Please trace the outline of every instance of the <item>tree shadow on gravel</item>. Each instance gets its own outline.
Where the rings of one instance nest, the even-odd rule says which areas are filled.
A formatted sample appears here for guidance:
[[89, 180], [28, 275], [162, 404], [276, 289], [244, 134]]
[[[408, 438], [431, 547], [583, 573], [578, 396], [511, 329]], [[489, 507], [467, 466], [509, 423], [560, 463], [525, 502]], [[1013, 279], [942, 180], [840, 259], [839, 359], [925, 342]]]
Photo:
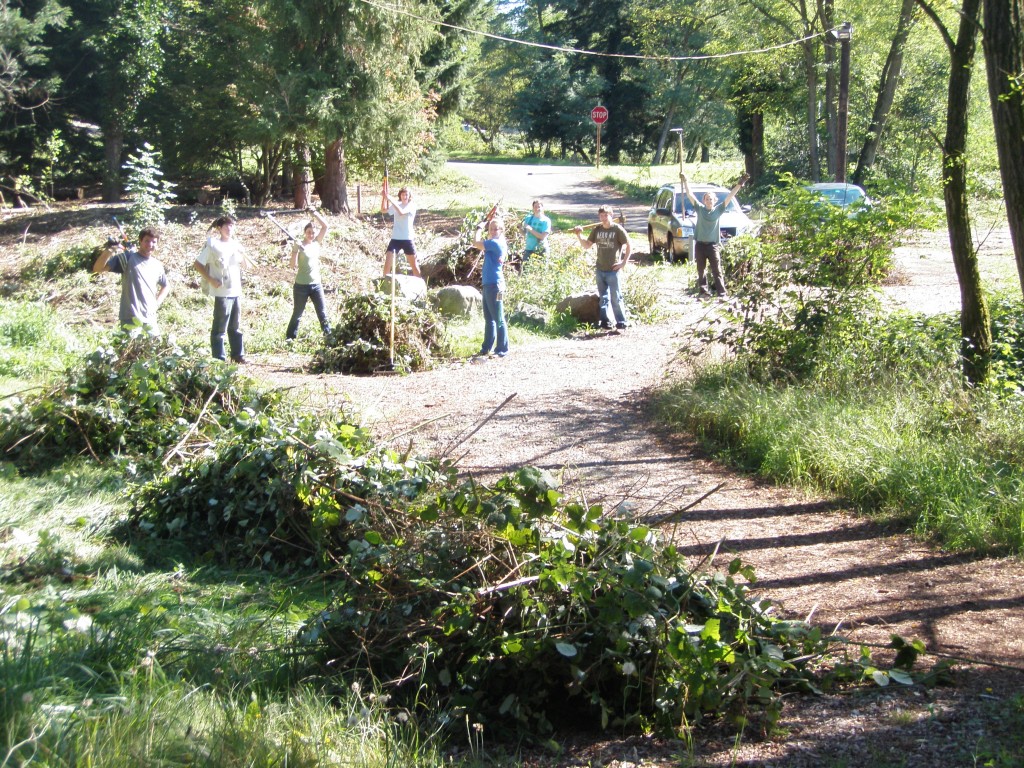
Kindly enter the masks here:
[[688, 731], [685, 739], [669, 739], [638, 735], [617, 737], [594, 733], [565, 734], [556, 739], [562, 746], [561, 755], [530, 751], [517, 755], [522, 768], [580, 768], [597, 765], [612, 766], [712, 768], [897, 768], [964, 768], [983, 765], [1008, 768], [1021, 766], [1024, 753], [1024, 674], [988, 666], [954, 671], [947, 684], [930, 688], [920, 685], [880, 688], [872, 684], [823, 695], [799, 694], [788, 697], [780, 721], [772, 728], [752, 714], [744, 730], [725, 718]]

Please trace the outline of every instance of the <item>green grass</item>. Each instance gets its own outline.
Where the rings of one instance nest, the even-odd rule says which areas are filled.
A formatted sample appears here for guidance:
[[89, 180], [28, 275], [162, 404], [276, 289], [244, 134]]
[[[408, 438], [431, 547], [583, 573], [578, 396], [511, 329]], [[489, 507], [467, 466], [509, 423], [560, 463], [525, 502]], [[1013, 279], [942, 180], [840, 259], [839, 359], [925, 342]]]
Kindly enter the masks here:
[[[654, 166], [648, 165], [629, 166], [631, 165], [603, 166], [597, 174], [605, 182], [611, 185], [626, 195], [640, 201], [648, 202], [663, 184], [679, 182], [679, 163]], [[689, 180], [694, 183], [711, 183], [725, 185], [736, 180], [743, 171], [743, 159], [714, 161], [709, 163], [683, 163], [683, 170]]]
[[431, 766], [441, 764], [440, 746], [404, 715], [386, 710], [372, 693], [326, 685], [302, 671], [315, 669], [295, 652], [292, 639], [302, 620], [324, 607], [332, 586], [315, 579], [291, 581], [259, 572], [229, 571], [183, 564], [191, 555], [166, 546], [147, 551], [145, 542], [121, 542], [110, 532], [122, 505], [117, 472], [74, 464], [43, 478], [20, 478], [8, 472], [0, 480], [0, 509], [5, 509], [0, 592], [0, 748], [4, 765], [64, 766], [69, 765], [136, 766], [181, 765]]
[[707, 367], [692, 381], [676, 383], [661, 393], [660, 406], [664, 419], [692, 430], [705, 439], [718, 455], [774, 481], [835, 493], [867, 510], [954, 549], [986, 553], [1003, 551], [1024, 552], [1024, 511], [1020, 503], [1024, 490], [1024, 433], [1012, 404], [984, 393], [966, 394], [955, 407], [931, 380], [915, 384], [897, 380], [858, 387], [768, 385], [750, 380], [738, 365]]
[[0, 306], [0, 393], [16, 391], [26, 381], [31, 381], [63, 369], [72, 355], [82, 351], [88, 343], [96, 338], [94, 334], [82, 334], [63, 325], [60, 317], [50, 305], [41, 300], [5, 300]]

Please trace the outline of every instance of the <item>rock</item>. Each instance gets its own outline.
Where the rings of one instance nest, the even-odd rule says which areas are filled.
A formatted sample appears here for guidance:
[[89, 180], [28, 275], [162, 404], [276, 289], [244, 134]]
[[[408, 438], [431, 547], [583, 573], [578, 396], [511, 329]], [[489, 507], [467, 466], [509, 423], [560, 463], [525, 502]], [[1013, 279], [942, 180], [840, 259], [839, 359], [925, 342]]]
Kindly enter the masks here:
[[542, 309], [533, 305], [527, 304], [522, 304], [518, 310], [511, 314], [509, 320], [518, 324], [542, 328], [546, 326], [548, 320], [546, 312]]
[[596, 292], [591, 292], [572, 295], [560, 301], [556, 307], [558, 313], [568, 312], [573, 318], [580, 322], [593, 323], [599, 322], [600, 299]]
[[[394, 276], [396, 294], [402, 296], [406, 299], [413, 302], [425, 301], [427, 294], [426, 282], [421, 278], [410, 275], [398, 274]], [[378, 279], [376, 283], [377, 290], [384, 293], [391, 294], [391, 275]]]
[[483, 298], [478, 290], [470, 285], [447, 285], [430, 295], [430, 302], [436, 310], [446, 317], [467, 317], [475, 312], [479, 312], [482, 305]]

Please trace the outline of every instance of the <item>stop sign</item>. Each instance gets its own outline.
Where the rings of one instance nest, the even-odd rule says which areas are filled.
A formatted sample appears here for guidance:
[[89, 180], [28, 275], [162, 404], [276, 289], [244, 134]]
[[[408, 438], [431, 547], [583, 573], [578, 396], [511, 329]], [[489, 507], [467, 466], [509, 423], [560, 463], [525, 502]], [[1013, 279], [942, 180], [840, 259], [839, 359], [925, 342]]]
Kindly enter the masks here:
[[608, 120], [609, 112], [607, 108], [603, 106], [595, 106], [591, 112], [591, 117], [594, 123], [599, 124], [599, 125], [604, 123]]

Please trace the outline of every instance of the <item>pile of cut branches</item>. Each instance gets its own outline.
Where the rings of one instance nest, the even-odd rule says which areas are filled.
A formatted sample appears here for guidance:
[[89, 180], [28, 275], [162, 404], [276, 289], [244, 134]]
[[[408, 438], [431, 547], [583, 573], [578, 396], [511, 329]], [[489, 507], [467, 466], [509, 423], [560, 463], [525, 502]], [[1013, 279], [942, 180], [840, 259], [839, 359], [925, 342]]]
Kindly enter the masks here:
[[314, 354], [310, 368], [317, 372], [366, 373], [392, 369], [404, 372], [420, 371], [429, 368], [435, 356], [447, 356], [442, 320], [429, 308], [414, 304], [399, 296], [395, 298], [393, 311], [394, 337], [393, 349], [391, 344], [392, 302], [391, 296], [383, 293], [368, 293], [348, 296], [341, 304], [338, 321], [327, 343]]
[[149, 335], [143, 328], [116, 332], [110, 343], [99, 348], [41, 392], [25, 398], [9, 397], [0, 413], [0, 455], [27, 470], [45, 468], [77, 454], [88, 454], [98, 461], [121, 455], [152, 459], [180, 441], [188, 432], [218, 430], [221, 420], [248, 406], [262, 411], [280, 399], [277, 395], [256, 390], [252, 384], [238, 377], [236, 368], [209, 359], [207, 355], [183, 350], [167, 337]]

